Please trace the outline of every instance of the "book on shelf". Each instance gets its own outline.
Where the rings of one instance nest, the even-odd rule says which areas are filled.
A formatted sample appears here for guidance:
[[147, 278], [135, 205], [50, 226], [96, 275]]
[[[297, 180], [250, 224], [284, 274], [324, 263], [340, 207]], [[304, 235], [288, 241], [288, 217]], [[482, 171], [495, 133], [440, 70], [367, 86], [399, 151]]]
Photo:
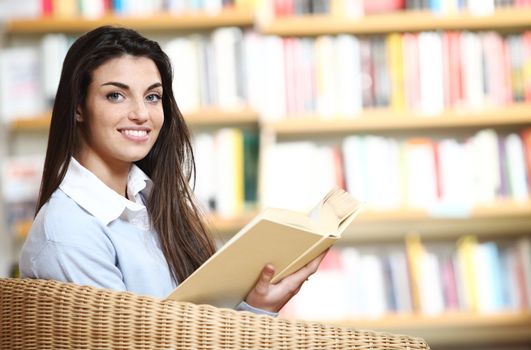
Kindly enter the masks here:
[[402, 244], [388, 243], [351, 246], [331, 249], [321, 264], [321, 268], [315, 273], [299, 292], [281, 311], [282, 315], [291, 318], [330, 320], [362, 319], [383, 317], [387, 315], [409, 315], [414, 314], [432, 316], [454, 313], [476, 313], [483, 315], [524, 312], [531, 310], [531, 237], [527, 236], [507, 240], [481, 241], [471, 235], [457, 241], [422, 241], [419, 235], [408, 235]]
[[531, 189], [531, 128], [527, 128], [522, 131], [521, 134], [523, 144], [527, 167], [527, 172], [528, 188]]
[[197, 170], [194, 187], [195, 196], [206, 211], [214, 211], [222, 217], [233, 217], [239, 215], [245, 210], [254, 209], [257, 201], [257, 190], [259, 147], [259, 138], [258, 133], [252, 130], [243, 130], [239, 128], [222, 128], [213, 132], [195, 132], [192, 143], [194, 150], [194, 157]]
[[511, 194], [514, 199], [521, 202], [527, 201], [529, 197], [529, 190], [527, 184], [528, 183], [527, 176], [527, 168], [522, 139], [516, 133], [511, 133], [504, 139], [506, 152], [506, 159], [508, 171], [508, 180]]
[[[260, 165], [263, 170], [260, 180], [260, 201], [266, 207], [286, 207], [301, 211], [308, 210], [308, 203], [316, 203], [329, 188], [341, 186], [340, 181], [344, 172], [342, 168], [343, 164], [337, 160], [337, 153], [332, 146], [324, 145], [318, 145], [308, 141], [291, 141], [287, 142], [280, 142], [270, 147], [267, 147], [261, 156], [263, 161]], [[293, 194], [286, 197], [286, 193]], [[357, 198], [359, 196], [352, 194]]]
[[20, 1], [0, 0], [0, 22], [6, 21], [10, 20], [14, 18], [37, 18], [41, 13], [41, 1], [45, 0], [30, 0]]
[[268, 208], [263, 211], [244, 227], [217, 252], [185, 280], [169, 295], [167, 299], [226, 307], [236, 307], [252, 289], [266, 264], [273, 264], [276, 272], [271, 282], [276, 283], [298, 270], [322, 253], [336, 242], [351, 224], [360, 211], [361, 204], [346, 192], [338, 188], [329, 191], [313, 210], [306, 214], [285, 209]]
[[[172, 38], [166, 41], [164, 48], [171, 60], [176, 76], [173, 87], [181, 111], [185, 113], [209, 106], [232, 110], [247, 106], [257, 111], [262, 120], [271, 121], [308, 114], [332, 118], [357, 118], [363, 110], [378, 107], [436, 117], [444, 110], [453, 110], [466, 116], [466, 112], [531, 102], [531, 32], [509, 35], [488, 31], [482, 32], [454, 31], [408, 33], [397, 33], [367, 37], [346, 34], [299, 38], [291, 37], [267, 36], [233, 27], [216, 29], [210, 34], [200, 33]], [[60, 66], [71, 40], [63, 35], [50, 34], [43, 37], [39, 48], [33, 48], [34, 53], [10, 52], [21, 48], [6, 49], [0, 56], [0, 72], [0, 87], [0, 99], [11, 103], [0, 103], [0, 109], [16, 115], [42, 112], [54, 95], [59, 77]], [[37, 90], [22, 92], [42, 95], [18, 100], [10, 96], [21, 94], [8, 86], [25, 86]], [[32, 101], [31, 105], [12, 101]], [[38, 102], [40, 109], [30, 107]]]
[[[428, 32], [415, 33], [395, 33], [367, 38], [348, 34], [319, 36], [312, 38], [275, 37], [274, 49], [265, 45], [257, 47], [248, 61], [259, 62], [260, 57], [267, 57], [265, 67], [269, 72], [260, 77], [260, 82], [253, 82], [252, 86], [267, 86], [263, 94], [269, 103], [251, 103], [265, 120], [316, 113], [322, 117], [358, 117], [362, 108], [383, 107], [398, 111], [408, 110], [426, 116], [436, 117], [446, 110], [454, 110], [460, 112], [474, 111], [531, 101], [529, 67], [531, 60], [531, 40], [528, 32], [509, 36], [491, 31], [480, 32], [458, 31]], [[244, 47], [250, 43], [244, 40]], [[263, 67], [258, 62], [255, 67]]]
[[6, 49], [0, 51], [0, 120], [9, 121], [15, 117], [30, 116], [38, 113], [44, 110], [44, 99], [41, 91], [40, 62], [38, 49], [34, 47], [14, 47]]
[[59, 83], [62, 68], [62, 64], [73, 39], [66, 36], [65, 34], [58, 33], [44, 35], [40, 42], [41, 66], [41, 88], [48, 107], [52, 106]]
[[[331, 249], [321, 262], [319, 269], [319, 273], [311, 276], [297, 295], [297, 303], [288, 303], [281, 311], [282, 315], [289, 314], [296, 314], [300, 319], [316, 318], [324, 321], [329, 320], [346, 319], [349, 315], [349, 305], [348, 300], [351, 298], [356, 298], [361, 288], [354, 289], [347, 285], [343, 273], [344, 269], [348, 267], [341, 256], [342, 252]], [[323, 294], [327, 296], [327, 303], [317, 303], [314, 301], [322, 299]]]
[[254, 5], [254, 0], [210, 0], [206, 1], [202, 0], [189, 1], [185, 0], [150, 0], [146, 1], [128, 0], [26, 0], [22, 1], [0, 0], [0, 19], [4, 17], [4, 13], [8, 14], [8, 19], [15, 18], [36, 18], [40, 17], [71, 18], [81, 17], [89, 19], [99, 18], [106, 15], [112, 14], [122, 16], [155, 15], [159, 13], [166, 12], [173, 14], [180, 14], [193, 11], [202, 11], [212, 14], [216, 14], [227, 8], [252, 8]]
[[34, 216], [44, 163], [44, 157], [40, 155], [26, 156], [12, 156], [4, 159], [0, 167], [0, 193], [2, 193], [2, 201], [7, 228], [7, 232], [12, 235], [24, 236], [27, 232], [23, 232], [18, 228], [25, 225], [24, 224], [33, 220]]
[[215, 165], [218, 170], [214, 179], [216, 197], [216, 210], [218, 214], [226, 217], [230, 217], [242, 212], [244, 205], [244, 165], [243, 134], [241, 130], [233, 128], [222, 128], [216, 134], [214, 140], [214, 146], [216, 149], [216, 154]]
[[164, 49], [171, 61], [174, 71], [174, 75], [180, 78], [173, 81], [173, 89], [181, 111], [186, 112], [194, 111], [206, 106], [215, 106], [221, 109], [237, 109], [247, 105], [249, 83], [246, 83], [249, 67], [254, 60], [244, 57], [244, 39], [242, 29], [235, 27], [215, 29], [210, 35], [196, 34], [173, 38], [165, 44]]

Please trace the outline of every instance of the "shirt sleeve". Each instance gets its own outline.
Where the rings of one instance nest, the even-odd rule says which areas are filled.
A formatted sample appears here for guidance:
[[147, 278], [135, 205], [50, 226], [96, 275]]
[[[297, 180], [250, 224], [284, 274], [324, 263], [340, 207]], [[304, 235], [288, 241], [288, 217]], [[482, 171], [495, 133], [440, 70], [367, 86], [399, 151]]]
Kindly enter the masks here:
[[237, 311], [248, 311], [256, 314], [269, 316], [276, 317], [278, 316], [278, 313], [269, 311], [254, 307], [248, 304], [244, 301], [242, 301], [236, 308]]

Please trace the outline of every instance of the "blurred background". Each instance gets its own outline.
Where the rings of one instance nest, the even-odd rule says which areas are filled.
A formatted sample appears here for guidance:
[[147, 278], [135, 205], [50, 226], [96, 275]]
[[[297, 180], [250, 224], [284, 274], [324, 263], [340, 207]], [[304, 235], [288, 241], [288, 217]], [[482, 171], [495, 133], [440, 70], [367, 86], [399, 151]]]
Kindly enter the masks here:
[[0, 0], [0, 277], [17, 276], [17, 257], [33, 218], [43, 164], [51, 112], [63, 60], [70, 44], [81, 34], [105, 23], [128, 26], [159, 42], [173, 62], [176, 100], [192, 131], [197, 166], [196, 195], [208, 216], [207, 220], [220, 245], [266, 206], [308, 211], [333, 186], [341, 186], [366, 203], [366, 209], [302, 290], [282, 311], [282, 317], [306, 319], [424, 337], [433, 349], [531, 349], [531, 0], [79, 0]]

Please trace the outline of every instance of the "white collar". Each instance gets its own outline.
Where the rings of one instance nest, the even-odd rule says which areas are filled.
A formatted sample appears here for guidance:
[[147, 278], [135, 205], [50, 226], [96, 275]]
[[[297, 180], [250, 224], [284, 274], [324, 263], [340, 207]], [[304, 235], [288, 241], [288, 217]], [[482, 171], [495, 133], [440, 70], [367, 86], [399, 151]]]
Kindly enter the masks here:
[[125, 209], [136, 212], [146, 209], [138, 195], [142, 191], [147, 197], [151, 191], [152, 183], [148, 176], [139, 168], [133, 164], [129, 172], [127, 188], [129, 197], [133, 198], [137, 201], [132, 201], [120, 195], [105, 184], [95, 175], [91, 171], [84, 167], [75, 159], [71, 158], [65, 177], [59, 187], [63, 192], [89, 213], [106, 225], [119, 217], [123, 213]]

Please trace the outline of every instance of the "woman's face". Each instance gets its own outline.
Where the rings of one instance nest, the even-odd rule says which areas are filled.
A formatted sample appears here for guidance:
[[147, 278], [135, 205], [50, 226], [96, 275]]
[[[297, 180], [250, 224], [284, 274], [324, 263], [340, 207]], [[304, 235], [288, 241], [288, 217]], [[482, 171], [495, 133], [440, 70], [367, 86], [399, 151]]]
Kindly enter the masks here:
[[83, 130], [83, 140], [80, 152], [83, 159], [91, 163], [99, 163], [103, 162], [109, 165], [138, 161], [146, 156], [155, 143], [163, 123], [164, 117], [162, 102], [163, 89], [160, 74], [154, 62], [148, 58], [125, 55], [106, 62], [93, 71], [84, 106], [80, 107], [76, 119]]

